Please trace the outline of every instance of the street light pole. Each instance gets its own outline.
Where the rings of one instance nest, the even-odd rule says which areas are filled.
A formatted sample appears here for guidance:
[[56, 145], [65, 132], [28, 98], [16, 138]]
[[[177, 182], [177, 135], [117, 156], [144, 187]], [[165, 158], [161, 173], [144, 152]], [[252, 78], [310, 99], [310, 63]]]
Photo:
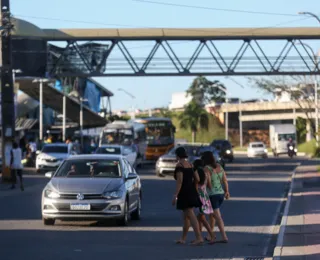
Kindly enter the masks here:
[[80, 137], [81, 149], [83, 149], [83, 101], [84, 101], [81, 97], [80, 100]]
[[63, 142], [67, 141], [66, 140], [66, 96], [64, 92], [63, 99]]
[[39, 89], [39, 139], [41, 144], [42, 144], [43, 138], [43, 83], [50, 81], [47, 79], [36, 79], [32, 81], [34, 82], [32, 83], [38, 83], [40, 84]]
[[[316, 146], [319, 147], [319, 127], [318, 108], [318, 89], [317, 78], [315, 75], [315, 80], [314, 84], [315, 88], [315, 120], [316, 142]], [[320, 17], [315, 14], [311, 12], [299, 12], [298, 14], [311, 16], [312, 17], [316, 19], [319, 23], [320, 25]], [[305, 46], [309, 47], [311, 50], [314, 57], [315, 67], [317, 70], [318, 68], [318, 61], [317, 57], [310, 46], [306, 44], [302, 44]]]
[[14, 92], [12, 66], [12, 51], [11, 32], [12, 28], [10, 8], [10, 0], [0, 0], [1, 14], [1, 26], [0, 28], [1, 32], [0, 51], [1, 73], [1, 118], [2, 132], [1, 136], [2, 152], [2, 180], [5, 181], [10, 179], [10, 151], [12, 147], [12, 142], [15, 135], [14, 101]]
[[[121, 91], [125, 93], [132, 98], [133, 101], [136, 97], [134, 95], [127, 91], [122, 88], [119, 88], [118, 91]], [[132, 108], [133, 111], [132, 112], [131, 119], [135, 119], [135, 107], [133, 103]]]

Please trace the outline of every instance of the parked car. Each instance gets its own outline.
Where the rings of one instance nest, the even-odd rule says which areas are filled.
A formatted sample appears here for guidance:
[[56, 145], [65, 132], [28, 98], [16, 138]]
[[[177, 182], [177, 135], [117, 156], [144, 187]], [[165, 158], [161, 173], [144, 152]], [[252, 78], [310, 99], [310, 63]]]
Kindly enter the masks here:
[[38, 172], [42, 171], [46, 170], [44, 171], [56, 170], [64, 160], [71, 156], [76, 154], [76, 152], [71, 150], [68, 144], [62, 143], [53, 143], [51, 144], [46, 144], [42, 149], [37, 155], [36, 160], [36, 169]]
[[116, 219], [118, 224], [124, 226], [128, 224], [129, 219], [140, 219], [141, 210], [142, 188], [140, 178], [135, 170], [124, 156], [120, 155], [92, 154], [88, 155], [79, 155], [68, 158], [61, 165], [55, 173], [51, 172], [46, 173], [45, 176], [51, 178], [50, 182], [45, 187], [42, 194], [42, 216], [44, 225], [54, 225], [56, 219], [65, 220], [99, 220]]
[[137, 152], [134, 146], [130, 146], [114, 145], [102, 145], [96, 149], [96, 154], [103, 154], [118, 155], [122, 155], [128, 160], [131, 165], [135, 167], [137, 162]]
[[167, 153], [168, 154], [163, 155], [157, 160], [156, 165], [156, 175], [162, 177], [163, 177], [167, 174], [171, 174], [174, 172], [177, 162], [175, 152], [176, 148], [182, 146], [186, 149], [188, 157], [188, 161], [192, 163], [195, 161], [193, 160], [200, 158], [199, 150], [199, 146], [189, 145], [178, 145], [174, 147]]
[[248, 146], [247, 153], [248, 158], [253, 158], [258, 157], [267, 158], [268, 156], [268, 151], [265, 144], [262, 142], [250, 142]]
[[223, 158], [222, 159], [220, 155], [219, 154], [219, 153], [214, 147], [210, 146], [203, 146], [199, 148], [199, 152], [200, 156], [205, 152], [208, 151], [212, 152], [215, 158], [216, 162], [220, 164], [224, 169], [225, 167], [225, 162]]
[[234, 158], [233, 150], [233, 146], [231, 144], [228, 140], [214, 140], [211, 144], [218, 152], [222, 159], [223, 158], [224, 160], [228, 160], [228, 162], [233, 162]]

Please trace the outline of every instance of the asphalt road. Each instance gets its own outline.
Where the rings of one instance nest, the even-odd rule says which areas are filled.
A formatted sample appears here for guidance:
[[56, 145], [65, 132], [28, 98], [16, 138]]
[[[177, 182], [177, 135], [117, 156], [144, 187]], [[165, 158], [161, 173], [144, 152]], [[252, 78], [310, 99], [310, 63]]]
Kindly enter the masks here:
[[[222, 211], [229, 240], [228, 244], [205, 245], [196, 247], [188, 245], [177, 245], [172, 242], [179, 238], [181, 233], [181, 213], [171, 206], [171, 201], [175, 183], [172, 177], [156, 178], [152, 167], [140, 170], [144, 192], [143, 211], [143, 218], [139, 221], [132, 222], [129, 227], [119, 227], [110, 221], [110, 226], [100, 226], [95, 223], [85, 222], [63, 222], [57, 221], [54, 227], [44, 227], [41, 220], [41, 195], [42, 189], [48, 180], [39, 175], [26, 176], [26, 189], [23, 193], [19, 190], [12, 191], [4, 184], [0, 184], [0, 259], [9, 260], [23, 259], [28, 260], [53, 260], [75, 259], [79, 260], [98, 259], [150, 259], [154, 260], [175, 259], [229, 259], [233, 258], [271, 256], [275, 245], [281, 213], [284, 203], [284, 197], [288, 188], [288, 181], [293, 171], [301, 159], [290, 160], [285, 157], [249, 160], [244, 158], [237, 158], [234, 163], [226, 165], [232, 199], [224, 203]], [[192, 240], [195, 236], [190, 232], [188, 239]]]

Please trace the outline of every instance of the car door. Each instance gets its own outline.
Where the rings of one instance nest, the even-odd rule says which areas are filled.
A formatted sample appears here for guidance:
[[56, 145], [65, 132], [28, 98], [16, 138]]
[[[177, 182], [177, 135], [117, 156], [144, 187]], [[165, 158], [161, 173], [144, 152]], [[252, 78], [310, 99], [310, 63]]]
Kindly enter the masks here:
[[[133, 208], [136, 208], [137, 206], [138, 201], [140, 193], [140, 180], [138, 176], [137, 177], [137, 178], [132, 180], [132, 196]], [[128, 166], [130, 173], [134, 173], [137, 174], [133, 166], [129, 163], [128, 162]]]
[[[128, 193], [129, 199], [129, 207], [130, 211], [134, 209], [135, 209], [136, 202], [135, 195], [135, 181], [134, 179], [130, 179], [126, 181], [125, 186], [126, 184], [126, 189]], [[125, 178], [127, 178], [129, 174], [132, 170], [132, 168], [129, 162], [125, 159], [123, 159], [125, 175]]]

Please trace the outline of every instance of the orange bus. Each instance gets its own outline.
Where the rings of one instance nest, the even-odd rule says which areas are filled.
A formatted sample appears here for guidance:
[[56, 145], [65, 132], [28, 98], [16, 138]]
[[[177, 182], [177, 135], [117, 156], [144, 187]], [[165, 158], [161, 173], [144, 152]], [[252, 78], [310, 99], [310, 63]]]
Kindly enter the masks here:
[[147, 145], [145, 155], [145, 160], [157, 160], [161, 156], [169, 151], [174, 146], [175, 142], [174, 133], [175, 135], [175, 128], [170, 118], [165, 118], [152, 117], [148, 118], [135, 119], [134, 121], [145, 125], [146, 134], [147, 138]]

